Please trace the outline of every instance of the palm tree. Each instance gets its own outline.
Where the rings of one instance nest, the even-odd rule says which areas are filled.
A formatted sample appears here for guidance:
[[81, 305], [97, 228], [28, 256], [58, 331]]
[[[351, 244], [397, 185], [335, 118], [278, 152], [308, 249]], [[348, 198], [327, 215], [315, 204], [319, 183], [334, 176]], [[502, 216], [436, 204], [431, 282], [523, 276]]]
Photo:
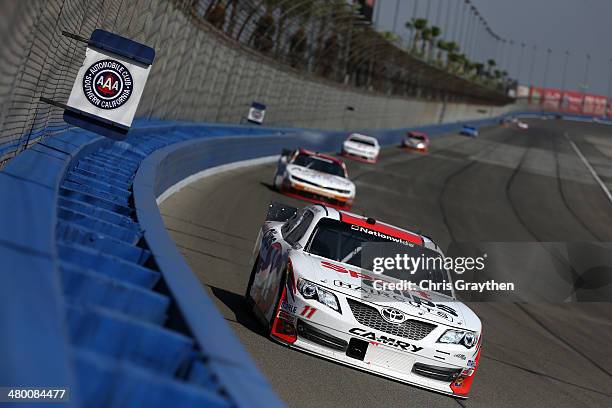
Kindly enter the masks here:
[[430, 29], [430, 37], [429, 54], [428, 59], [431, 60], [433, 59], [433, 54], [435, 49], [436, 39], [440, 36], [442, 32], [440, 28], [436, 26], [432, 26]]
[[453, 63], [457, 62], [457, 60], [456, 56], [458, 53], [460, 49], [457, 43], [453, 41], [452, 41], [448, 43], [447, 44], [447, 68], [451, 68], [451, 63]]
[[449, 43], [441, 39], [437, 41], [438, 54], [437, 52], [436, 62], [437, 64], [442, 65], [442, 61], [443, 53], [448, 51], [448, 45]]
[[425, 27], [421, 32], [421, 48], [420, 55], [425, 58], [427, 52], [427, 48], [431, 41], [432, 37], [432, 35], [431, 28], [427, 27]]
[[422, 18], [417, 18], [405, 23], [405, 27], [413, 31], [411, 50], [414, 52], [417, 46], [417, 42], [421, 37], [421, 33], [427, 26], [427, 20]]
[[496, 65], [496, 61], [494, 59], [490, 59], [487, 61], [488, 67], [488, 74], [491, 75], [492, 70]]

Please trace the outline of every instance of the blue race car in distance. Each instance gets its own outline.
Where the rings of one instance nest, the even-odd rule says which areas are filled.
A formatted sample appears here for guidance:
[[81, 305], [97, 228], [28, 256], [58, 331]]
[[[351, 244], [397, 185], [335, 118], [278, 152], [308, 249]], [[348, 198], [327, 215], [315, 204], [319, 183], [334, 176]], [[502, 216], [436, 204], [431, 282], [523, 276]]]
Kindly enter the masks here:
[[472, 137], [474, 138], [478, 136], [478, 130], [475, 126], [469, 125], [465, 124], [467, 125], [463, 125], [459, 133], [461, 135]]

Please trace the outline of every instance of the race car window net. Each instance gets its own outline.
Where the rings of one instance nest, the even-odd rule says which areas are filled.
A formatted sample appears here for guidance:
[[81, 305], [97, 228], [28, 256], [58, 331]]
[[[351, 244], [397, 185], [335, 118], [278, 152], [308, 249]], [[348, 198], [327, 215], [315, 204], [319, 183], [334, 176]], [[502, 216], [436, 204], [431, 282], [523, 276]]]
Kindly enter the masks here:
[[345, 171], [343, 167], [338, 163], [303, 154], [297, 155], [292, 164], [293, 164], [329, 174], [342, 177], [346, 177]]
[[302, 218], [304, 211], [304, 209], [298, 211], [292, 216], [283, 224], [281, 228], [281, 233], [282, 235], [285, 240], [288, 235], [300, 221]]
[[[440, 258], [442, 254], [419, 245], [401, 245], [391, 239], [387, 239], [382, 236], [373, 235], [357, 230], [351, 229], [351, 224], [323, 217], [319, 222], [310, 238], [306, 248], [306, 252], [335, 261], [349, 264], [364, 269], [371, 270], [371, 266], [367, 265], [368, 261], [362, 256], [368, 243], [389, 243], [388, 250], [394, 252], [385, 255], [393, 256], [401, 251], [401, 255], [406, 254], [411, 257], [423, 257]], [[448, 272], [443, 266], [443, 261], [435, 265], [430, 264], [427, 269], [421, 268], [415, 271], [394, 271], [383, 274], [396, 279], [411, 281], [417, 284], [422, 281], [429, 281], [437, 283], [450, 281]], [[451, 291], [440, 291], [443, 295], [452, 296]]]
[[289, 233], [283, 235], [283, 237], [288, 243], [293, 244], [301, 239], [309, 227], [315, 215], [309, 210], [301, 211], [301, 215], [297, 218], [297, 225], [290, 231], [286, 231]]

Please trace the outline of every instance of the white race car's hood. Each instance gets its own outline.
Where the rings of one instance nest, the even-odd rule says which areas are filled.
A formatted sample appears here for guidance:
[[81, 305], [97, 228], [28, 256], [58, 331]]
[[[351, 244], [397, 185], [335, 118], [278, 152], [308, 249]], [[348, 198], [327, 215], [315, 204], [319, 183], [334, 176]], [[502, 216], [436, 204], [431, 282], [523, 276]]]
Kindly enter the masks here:
[[371, 279], [382, 279], [390, 282], [397, 281], [390, 277], [378, 275], [366, 270], [350, 265], [332, 261], [300, 251], [294, 251], [291, 256], [293, 268], [302, 277], [329, 289], [381, 307], [393, 307], [411, 316], [432, 321], [439, 324], [454, 327], [477, 331], [481, 331], [481, 324], [479, 319], [472, 310], [462, 303], [434, 292], [412, 291], [397, 292], [377, 290], [372, 287]]
[[353, 149], [358, 151], [362, 151], [367, 153], [374, 154], [378, 153], [380, 149], [380, 147], [376, 146], [372, 146], [365, 144], [348, 140], [345, 140], [343, 143], [344, 147], [349, 149]]
[[320, 186], [326, 188], [342, 189], [354, 192], [355, 186], [351, 181], [345, 178], [314, 170], [301, 166], [290, 164], [286, 168], [289, 175], [302, 179]]

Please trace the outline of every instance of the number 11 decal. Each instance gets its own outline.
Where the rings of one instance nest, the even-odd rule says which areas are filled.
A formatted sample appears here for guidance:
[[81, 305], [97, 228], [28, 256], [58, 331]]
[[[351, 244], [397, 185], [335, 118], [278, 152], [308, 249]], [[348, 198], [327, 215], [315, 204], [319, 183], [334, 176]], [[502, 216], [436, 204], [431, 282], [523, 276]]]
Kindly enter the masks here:
[[306, 305], [301, 312], [300, 315], [305, 317], [309, 319], [312, 317], [317, 310], [317, 309], [310, 306]]

